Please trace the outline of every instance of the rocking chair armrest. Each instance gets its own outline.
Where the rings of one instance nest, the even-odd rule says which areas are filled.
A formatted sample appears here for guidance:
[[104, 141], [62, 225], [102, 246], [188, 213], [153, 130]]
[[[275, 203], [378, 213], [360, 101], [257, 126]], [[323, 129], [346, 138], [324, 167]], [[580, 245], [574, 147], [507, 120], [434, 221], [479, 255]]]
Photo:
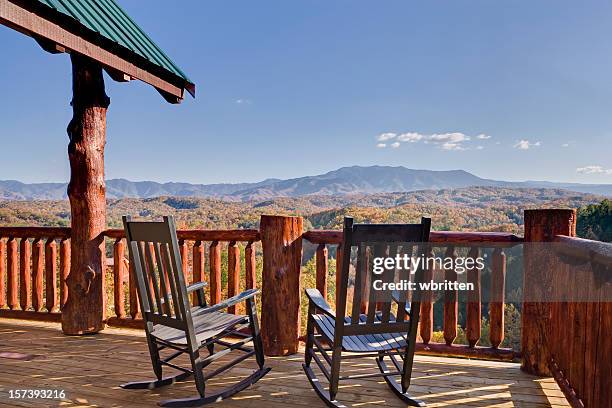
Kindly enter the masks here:
[[306, 289], [306, 295], [311, 303], [316, 309], [333, 318], [335, 318], [335, 314], [331, 307], [326, 301], [318, 289], [312, 288], [308, 288], [310, 289]]
[[207, 282], [201, 281], [200, 282], [196, 282], [188, 286], [187, 287], [187, 293], [190, 293], [197, 290], [203, 289], [207, 286]]
[[203, 309], [201, 313], [207, 313], [224, 309], [252, 298], [261, 291], [258, 289], [249, 289], [233, 297], [211, 306]]

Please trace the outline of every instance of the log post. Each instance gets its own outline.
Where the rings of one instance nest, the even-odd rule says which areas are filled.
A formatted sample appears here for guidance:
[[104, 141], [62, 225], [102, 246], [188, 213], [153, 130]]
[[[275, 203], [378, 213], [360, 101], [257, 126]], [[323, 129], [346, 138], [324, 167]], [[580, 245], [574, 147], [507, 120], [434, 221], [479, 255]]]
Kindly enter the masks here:
[[505, 316], [504, 312], [505, 306], [505, 290], [506, 268], [506, 256], [502, 248], [495, 248], [492, 253], [491, 268], [491, 281], [490, 290], [489, 313], [490, 331], [489, 335], [492, 348], [498, 348], [504, 339], [505, 323]]
[[[192, 283], [200, 282], [205, 281], [204, 274], [205, 276], [205, 257], [204, 253], [205, 249], [205, 243], [201, 241], [196, 241], [193, 246], [192, 259], [193, 264], [192, 273]], [[192, 292], [192, 303], [195, 305], [199, 304], [198, 295], [197, 291]]]
[[20, 251], [19, 250], [20, 260], [19, 272], [20, 278], [20, 304], [21, 310], [29, 310], [32, 306], [32, 302], [30, 298], [32, 292], [31, 259], [31, 244], [28, 238], [22, 238], [19, 245]]
[[260, 229], [263, 252], [262, 297], [262, 334], [264, 346], [267, 355], [276, 356], [293, 354], [298, 351], [300, 327], [300, 278], [302, 249], [303, 217], [274, 216], [262, 215], [260, 222]]
[[221, 248], [218, 241], [212, 241], [209, 247], [209, 265], [210, 301], [211, 304], [218, 304], [221, 300], [222, 285], [221, 278]]
[[68, 288], [66, 282], [68, 276], [70, 271], [70, 241], [67, 239], [63, 239], [60, 244], [60, 308], [62, 311], [67, 300], [68, 294]]
[[19, 304], [18, 301], [18, 251], [17, 240], [13, 237], [9, 237], [7, 244], [8, 249], [7, 252], [7, 269], [8, 273], [7, 278], [7, 301], [8, 307], [12, 310], [16, 310]]
[[33, 241], [32, 272], [32, 307], [36, 312], [40, 312], [43, 307], [43, 284], [44, 262], [44, 243], [39, 237]]
[[126, 244], [122, 238], [117, 238], [113, 246], [113, 259], [114, 293], [114, 308], [116, 316], [121, 319], [125, 318], [126, 314], [125, 307], [125, 295], [124, 291], [125, 283], [125, 265], [124, 261], [125, 257], [125, 250]]
[[[480, 270], [475, 266], [467, 270], [467, 282], [474, 284], [474, 290], [467, 292], [466, 319], [466, 336], [470, 347], [474, 348], [478, 342], [481, 336], [481, 291], [480, 282], [481, 284]], [[478, 246], [473, 246], [468, 255], [468, 259], [475, 259], [479, 257], [480, 252]]]
[[[443, 308], [443, 335], [447, 346], [452, 345], [457, 336], [458, 310], [458, 291], [455, 289], [447, 289], [444, 294], [445, 298]], [[457, 282], [457, 272], [453, 269], [445, 269], [444, 274], [446, 281], [453, 282]], [[457, 259], [457, 254], [453, 245], [450, 245], [447, 249], [445, 254], [445, 258], [450, 258]]]
[[5, 283], [6, 277], [6, 244], [4, 240], [0, 238], [0, 309], [7, 307], [6, 298], [6, 287]]
[[45, 285], [46, 289], [45, 294], [45, 306], [48, 312], [58, 312], [57, 295], [57, 248], [55, 240], [53, 237], [49, 237], [45, 244]]
[[74, 335], [98, 332], [104, 328], [106, 306], [104, 284], [104, 241], [102, 233], [106, 224], [105, 182], [104, 175], [104, 152], [106, 133], [106, 113], [110, 100], [105, 93], [102, 68], [97, 62], [76, 53], [71, 53], [73, 98], [71, 103], [73, 110], [73, 116], [67, 128], [69, 139], [68, 152], [71, 170], [71, 176], [68, 188], [68, 195], [71, 206], [71, 270], [67, 279], [68, 297], [62, 313], [62, 329], [64, 333]]
[[524, 298], [522, 314], [522, 358], [521, 369], [529, 373], [544, 376], [550, 376], [551, 372], [549, 368], [550, 352], [549, 338], [551, 311], [551, 302], [538, 302], [539, 299], [550, 299], [550, 292], [553, 286], [552, 281], [555, 277], [555, 270], [551, 266], [551, 260], [547, 259], [540, 247], [535, 247], [532, 243], [552, 241], [556, 235], [576, 236], [576, 210], [568, 209], [544, 209], [540, 210], [524, 210], [525, 228], [524, 267]]
[[246, 285], [246, 289], [252, 289], [256, 288], [256, 255], [255, 250], [253, 246], [253, 242], [249, 241], [245, 249], [245, 265]]
[[325, 300], [327, 298], [327, 287], [328, 265], [328, 250], [325, 244], [319, 244], [316, 251], [316, 287], [320, 292]]
[[[235, 241], [231, 241], [228, 245], [228, 264], [227, 268], [228, 274], [228, 293], [227, 297], [230, 298], [237, 295], [240, 291], [239, 287], [240, 271], [240, 249]], [[228, 307], [228, 313], [236, 314], [238, 309], [235, 305]]]

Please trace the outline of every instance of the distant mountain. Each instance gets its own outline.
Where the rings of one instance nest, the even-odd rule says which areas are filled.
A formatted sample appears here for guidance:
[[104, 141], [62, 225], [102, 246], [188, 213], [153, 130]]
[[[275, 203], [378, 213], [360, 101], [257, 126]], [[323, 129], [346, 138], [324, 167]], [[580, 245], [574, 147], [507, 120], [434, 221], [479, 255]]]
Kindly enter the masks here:
[[[324, 174], [283, 180], [279, 179], [269, 179], [255, 183], [219, 184], [160, 183], [149, 181], [134, 182], [123, 179], [107, 180], [107, 198], [150, 198], [164, 196], [197, 197], [217, 198], [235, 201], [263, 200], [278, 197], [297, 197], [315, 195], [367, 194], [429, 190], [453, 189], [471, 187], [538, 188], [559, 189], [608, 196], [612, 196], [612, 184], [594, 184], [560, 183], [538, 181], [510, 182], [484, 179], [462, 170], [439, 171], [410, 169], [400, 166], [395, 167], [387, 166], [354, 166], [342, 168]], [[27, 184], [12, 180], [0, 181], [0, 199], [11, 200], [57, 200], [66, 198], [66, 183], [43, 183]]]

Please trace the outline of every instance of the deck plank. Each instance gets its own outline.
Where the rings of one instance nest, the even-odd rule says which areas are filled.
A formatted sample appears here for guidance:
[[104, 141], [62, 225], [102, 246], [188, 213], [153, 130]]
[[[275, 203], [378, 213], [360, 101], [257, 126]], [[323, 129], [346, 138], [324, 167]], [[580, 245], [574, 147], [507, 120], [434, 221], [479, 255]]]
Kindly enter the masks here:
[[[59, 324], [0, 319], [0, 351], [35, 355], [31, 360], [0, 358], [0, 406], [123, 407], [151, 407], [163, 399], [193, 396], [196, 390], [192, 381], [187, 381], [159, 390], [123, 390], [118, 385], [124, 382], [153, 377], [142, 331], [111, 328], [95, 336], [70, 337], [62, 335]], [[517, 364], [503, 362], [416, 356], [411, 389], [414, 396], [427, 402], [429, 407], [471, 406], [476, 407], [565, 407], [569, 406], [553, 379], [533, 377], [522, 372]], [[279, 408], [291, 405], [298, 407], [323, 407], [322, 403], [311, 388], [301, 369], [302, 353], [289, 357], [268, 358], [267, 363], [274, 369], [256, 384], [233, 398], [215, 405], [220, 407], [241, 408], [261, 407]], [[341, 384], [338, 396], [350, 407], [405, 407], [387, 388], [381, 379], [366, 379]], [[68, 398], [62, 401], [37, 400], [19, 401], [5, 399], [9, 390], [23, 388], [46, 389], [64, 389]], [[249, 361], [210, 381], [208, 385], [211, 391], [236, 382], [250, 374], [255, 367], [254, 362]], [[356, 373], [376, 369], [372, 360], [350, 360], [343, 364], [343, 371]]]

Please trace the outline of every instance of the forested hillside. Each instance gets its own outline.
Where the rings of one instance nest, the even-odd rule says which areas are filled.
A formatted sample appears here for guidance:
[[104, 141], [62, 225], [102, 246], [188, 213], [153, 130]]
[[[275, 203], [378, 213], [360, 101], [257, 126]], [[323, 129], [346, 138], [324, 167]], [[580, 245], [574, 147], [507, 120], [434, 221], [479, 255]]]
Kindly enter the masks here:
[[[121, 227], [121, 216], [126, 214], [145, 219], [153, 219], [170, 214], [176, 216], [178, 228], [256, 228], [261, 214], [297, 214], [305, 217], [307, 228], [333, 229], [339, 228], [345, 215], [351, 215], [359, 222], [414, 222], [424, 215], [433, 217], [433, 227], [438, 230], [467, 230], [522, 232], [522, 213], [525, 208], [568, 207], [575, 208], [584, 207], [604, 200], [601, 196], [570, 192], [559, 189], [550, 189], [483, 187], [456, 189], [428, 190], [405, 193], [389, 193], [352, 195], [288, 197], [259, 201], [240, 202], [215, 199], [180, 197], [162, 197], [143, 199], [130, 199], [108, 200], [108, 227]], [[65, 226], [70, 225], [70, 209], [68, 201], [15, 201], [0, 201], [0, 225]]]

